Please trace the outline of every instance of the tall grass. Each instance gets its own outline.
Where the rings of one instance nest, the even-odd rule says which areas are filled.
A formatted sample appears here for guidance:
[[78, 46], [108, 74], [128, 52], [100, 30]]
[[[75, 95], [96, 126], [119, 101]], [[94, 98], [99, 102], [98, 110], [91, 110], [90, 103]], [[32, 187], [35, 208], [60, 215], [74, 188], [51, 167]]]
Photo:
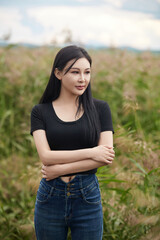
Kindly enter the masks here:
[[[115, 133], [114, 138], [114, 143], [116, 155], [114, 162], [111, 166], [99, 168], [97, 174], [100, 184], [102, 198], [104, 217], [104, 240], [129, 240], [146, 239], [158, 240], [160, 231], [160, 169], [159, 165], [160, 161], [159, 135], [160, 125], [160, 99], [159, 95], [160, 83], [160, 56], [145, 52], [140, 54], [136, 54], [118, 50], [111, 51], [107, 50], [89, 50], [93, 59], [92, 80], [92, 89], [94, 97], [107, 101], [110, 105]], [[41, 177], [40, 170], [40, 164], [33, 139], [29, 134], [30, 128], [30, 113], [34, 104], [37, 104], [48, 81], [54, 57], [58, 49], [44, 47], [35, 49], [29, 49], [21, 47], [0, 48], [0, 153], [0, 216], [0, 239], [7, 240], [24, 239], [28, 240], [35, 239], [33, 220], [36, 191]]]

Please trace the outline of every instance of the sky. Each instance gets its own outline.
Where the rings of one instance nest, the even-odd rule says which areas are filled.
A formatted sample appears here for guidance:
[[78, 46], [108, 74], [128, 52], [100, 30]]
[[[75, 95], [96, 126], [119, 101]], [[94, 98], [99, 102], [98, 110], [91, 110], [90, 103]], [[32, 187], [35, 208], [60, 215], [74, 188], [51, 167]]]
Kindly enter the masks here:
[[0, 39], [4, 39], [5, 36], [10, 36], [8, 42], [15, 43], [28, 43], [41, 45], [55, 43], [62, 44], [66, 38], [68, 32], [69, 32], [73, 42], [94, 46], [106, 46], [121, 47], [126, 46], [136, 48], [142, 50], [160, 50], [160, 0], [79, 0], [57, 0], [59, 1], [51, 0], [0, 0]]

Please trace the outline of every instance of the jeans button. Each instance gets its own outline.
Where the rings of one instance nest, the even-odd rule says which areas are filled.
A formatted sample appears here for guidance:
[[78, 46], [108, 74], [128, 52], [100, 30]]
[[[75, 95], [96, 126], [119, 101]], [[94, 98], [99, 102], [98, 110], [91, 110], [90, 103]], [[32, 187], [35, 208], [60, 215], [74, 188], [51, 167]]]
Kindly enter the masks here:
[[72, 194], [69, 192], [68, 191], [67, 196], [70, 196]]

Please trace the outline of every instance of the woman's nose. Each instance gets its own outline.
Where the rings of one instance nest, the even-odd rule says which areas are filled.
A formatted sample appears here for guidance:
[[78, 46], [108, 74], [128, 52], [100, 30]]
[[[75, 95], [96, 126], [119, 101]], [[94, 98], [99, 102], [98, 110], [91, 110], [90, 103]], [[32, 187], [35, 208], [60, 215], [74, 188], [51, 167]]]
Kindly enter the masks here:
[[80, 74], [82, 75], [80, 76], [79, 81], [84, 81], [85, 79], [84, 74]]

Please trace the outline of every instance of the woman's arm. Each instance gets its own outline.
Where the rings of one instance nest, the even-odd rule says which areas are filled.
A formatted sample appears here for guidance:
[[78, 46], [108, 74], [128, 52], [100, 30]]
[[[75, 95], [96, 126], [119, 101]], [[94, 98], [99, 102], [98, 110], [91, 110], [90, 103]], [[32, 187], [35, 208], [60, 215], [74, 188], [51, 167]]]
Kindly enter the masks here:
[[75, 162], [87, 159], [90, 159], [98, 161], [102, 161], [106, 162], [107, 157], [109, 158], [112, 153], [109, 152], [107, 144], [105, 145], [107, 146], [102, 146], [91, 148], [76, 150], [67, 150], [65, 151], [61, 150], [59, 151], [50, 149], [46, 136], [46, 134], [44, 130], [37, 130], [33, 132], [33, 135], [38, 154], [41, 160], [44, 165], [63, 164]]
[[100, 138], [98, 145], [100, 146], [102, 144], [108, 144], [106, 145], [110, 146], [110, 151], [112, 152], [112, 156], [106, 161], [104, 162], [100, 162], [90, 159], [83, 160], [81, 161], [63, 164], [59, 164], [50, 166], [43, 166], [41, 171], [43, 175], [44, 178], [46, 178], [46, 180], [50, 180], [55, 178], [59, 176], [70, 174], [70, 173], [81, 172], [89, 170], [100, 167], [106, 165], [111, 164], [114, 159], [114, 151], [112, 150], [113, 148], [113, 135], [111, 131], [106, 131], [101, 133]]
[[113, 135], [112, 131], [105, 131], [100, 134], [100, 137], [98, 145], [106, 145], [110, 146], [110, 150], [113, 151], [112, 157], [107, 159], [109, 160], [105, 162], [96, 161], [91, 159], [87, 159], [82, 161], [71, 163], [66, 164], [62, 164], [59, 169], [61, 175], [65, 175], [70, 173], [81, 172], [89, 170], [103, 166], [110, 164], [111, 164], [114, 159], [115, 155], [113, 150]]
[[64, 175], [66, 175], [71, 173], [87, 171], [92, 169], [101, 167], [102, 166], [107, 165], [112, 163], [112, 161], [109, 161], [109, 162], [105, 164], [105, 163], [95, 161], [90, 159], [88, 159], [81, 161], [72, 163], [64, 164], [60, 166], [60, 171], [61, 175], [59, 176]]
[[76, 162], [64, 164], [60, 164], [47, 166], [43, 165], [42, 168], [41, 173], [42, 171], [42, 177], [47, 179], [46, 180], [48, 181], [52, 179], [56, 178], [60, 176], [66, 175], [71, 173], [82, 172], [90, 170], [96, 168], [106, 165], [111, 164], [112, 162], [111, 160], [108, 164], [106, 163], [98, 162], [93, 160], [87, 159], [85, 160], [84, 160]]
[[75, 161], [79, 161], [87, 158], [91, 158], [91, 149], [85, 149], [73, 151], [63, 151], [51, 150], [47, 140], [45, 130], [37, 130], [33, 132], [33, 135], [37, 151], [42, 162], [45, 165], [59, 164], [72, 162]]

